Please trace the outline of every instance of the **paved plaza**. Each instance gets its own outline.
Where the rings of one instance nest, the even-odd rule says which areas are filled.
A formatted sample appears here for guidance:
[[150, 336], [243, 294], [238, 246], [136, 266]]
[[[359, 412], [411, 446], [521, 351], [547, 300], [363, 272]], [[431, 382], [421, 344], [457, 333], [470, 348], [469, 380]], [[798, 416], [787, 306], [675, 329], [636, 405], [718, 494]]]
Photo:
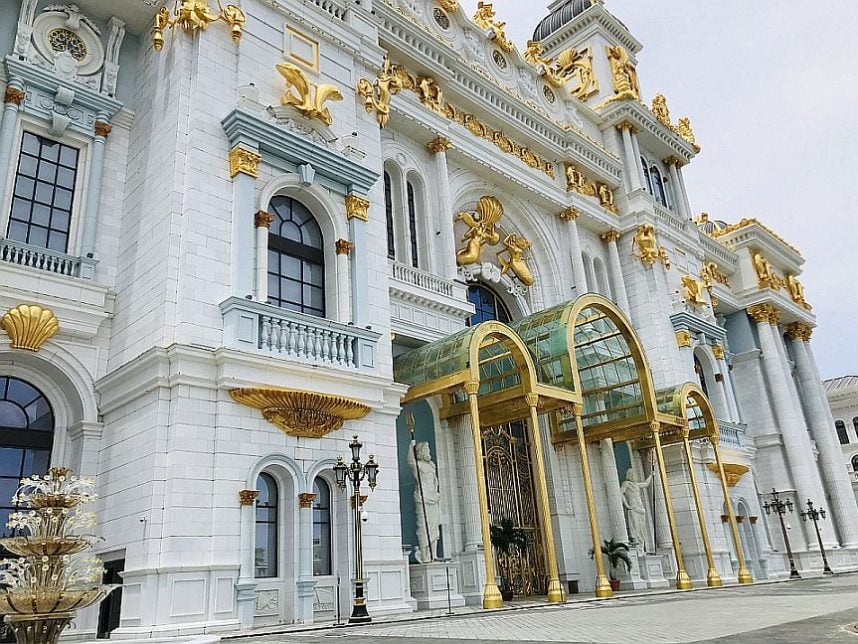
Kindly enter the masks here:
[[324, 629], [236, 638], [234, 644], [291, 643], [319, 644], [342, 639], [354, 644], [377, 643], [425, 644], [489, 642], [555, 642], [615, 644], [717, 642], [758, 643], [858, 642], [858, 634], [849, 633], [849, 625], [858, 622], [858, 575], [853, 574], [745, 587], [734, 587], [700, 592], [620, 596], [612, 600], [571, 602], [561, 607], [528, 607], [517, 610], [391, 622], [358, 627]]

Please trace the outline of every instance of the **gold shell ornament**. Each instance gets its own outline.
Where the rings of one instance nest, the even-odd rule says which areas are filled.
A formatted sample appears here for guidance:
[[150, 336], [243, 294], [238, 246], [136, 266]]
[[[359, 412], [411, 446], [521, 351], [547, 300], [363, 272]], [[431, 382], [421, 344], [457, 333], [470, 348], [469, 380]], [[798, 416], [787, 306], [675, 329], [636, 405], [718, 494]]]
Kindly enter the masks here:
[[56, 335], [60, 327], [59, 322], [53, 312], [49, 309], [45, 309], [37, 305], [22, 304], [9, 310], [0, 320], [0, 324], [10, 337], [12, 348], [38, 351], [46, 341]]

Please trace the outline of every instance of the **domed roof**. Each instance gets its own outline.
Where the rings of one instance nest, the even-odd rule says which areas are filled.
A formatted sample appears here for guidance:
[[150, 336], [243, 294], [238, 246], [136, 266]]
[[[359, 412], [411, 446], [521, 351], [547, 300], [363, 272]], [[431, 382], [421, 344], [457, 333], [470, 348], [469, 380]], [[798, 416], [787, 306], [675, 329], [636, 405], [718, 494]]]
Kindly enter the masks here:
[[598, 3], [597, 0], [567, 0], [562, 4], [553, 9], [550, 14], [539, 23], [534, 32], [533, 40], [539, 41], [543, 40], [560, 29], [593, 5]]
[[710, 220], [708, 213], [703, 212], [694, 221], [700, 231], [710, 235], [726, 228], [728, 223], [720, 220]]

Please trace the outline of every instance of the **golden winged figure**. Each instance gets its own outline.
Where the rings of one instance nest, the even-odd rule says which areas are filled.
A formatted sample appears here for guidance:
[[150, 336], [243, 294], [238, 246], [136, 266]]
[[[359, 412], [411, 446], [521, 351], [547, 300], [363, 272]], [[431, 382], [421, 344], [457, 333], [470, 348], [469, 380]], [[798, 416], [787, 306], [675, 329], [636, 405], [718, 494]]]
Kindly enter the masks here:
[[480, 262], [482, 250], [485, 245], [496, 245], [500, 240], [500, 235], [494, 228], [504, 214], [503, 206], [498, 199], [492, 196], [484, 196], [479, 199], [475, 212], [460, 212], [457, 216], [457, 221], [462, 221], [468, 226], [468, 230], [463, 237], [466, 246], [457, 252], [457, 263], [460, 267]]

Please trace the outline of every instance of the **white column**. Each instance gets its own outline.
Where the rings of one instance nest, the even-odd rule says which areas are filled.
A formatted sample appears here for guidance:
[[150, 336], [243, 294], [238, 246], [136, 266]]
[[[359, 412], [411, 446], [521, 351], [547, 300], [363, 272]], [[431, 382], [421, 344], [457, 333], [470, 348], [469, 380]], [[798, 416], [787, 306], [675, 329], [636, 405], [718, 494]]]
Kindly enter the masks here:
[[680, 162], [676, 157], [670, 157], [664, 161], [668, 167], [671, 183], [673, 187], [674, 198], [676, 199], [677, 212], [685, 219], [692, 219], [678, 170]]
[[678, 185], [680, 189], [682, 196], [682, 201], [686, 206], [689, 218], [693, 218], [693, 215], [691, 215], [691, 207], [690, 202], [684, 181], [684, 177], [681, 168], [676, 168], [676, 173], [678, 180]]
[[713, 350], [717, 362], [718, 368], [723, 377], [722, 383], [726, 400], [730, 416], [728, 419], [732, 422], [740, 423], [741, 419], [733, 387], [732, 377], [726, 359], [726, 353], [724, 347], [720, 345], [714, 345]]
[[[751, 308], [748, 312], [757, 324], [757, 328], [762, 354], [762, 362], [769, 390], [772, 396], [773, 407], [785, 450], [795, 488], [799, 499], [816, 498], [823, 499], [822, 490], [813, 458], [812, 444], [803, 419], [797, 415], [797, 408], [789, 393], [788, 380], [791, 376], [786, 370], [777, 347], [779, 340], [775, 335], [773, 324], [777, 323], [779, 312], [769, 305], [762, 304]], [[813, 542], [805, 534], [805, 545]]]
[[[482, 546], [482, 540], [481, 521], [477, 486], [475, 454], [472, 440], [467, 436], [462, 436], [461, 444], [462, 450], [462, 493], [465, 522], [465, 540], [464, 547], [465, 551], [476, 551]], [[460, 432], [464, 433], [468, 428], [462, 427]]]
[[312, 532], [313, 503], [317, 494], [311, 493], [302, 493], [298, 495], [299, 507], [298, 546], [299, 552], [298, 575], [296, 586], [298, 601], [298, 607], [296, 619], [297, 623], [313, 623], [313, 605], [316, 583], [313, 573], [313, 536]]
[[571, 257], [575, 287], [575, 297], [585, 294], [588, 290], [588, 286], [581, 248], [579, 232], [577, 226], [577, 219], [581, 214], [575, 207], [570, 207], [561, 213], [560, 220], [567, 222], [566, 228], [568, 236], [568, 246]]
[[351, 300], [349, 287], [350, 277], [350, 269], [349, 256], [353, 250], [353, 244], [349, 241], [340, 239], [336, 241], [336, 267], [337, 299], [338, 309], [337, 314], [337, 318], [340, 322], [345, 323], [352, 321]]
[[362, 327], [369, 322], [368, 282], [369, 272], [367, 260], [366, 223], [369, 216], [370, 202], [363, 196], [352, 194], [346, 197], [346, 211], [349, 224], [349, 234], [353, 249], [350, 255], [351, 301], [353, 320], [355, 324]]
[[255, 577], [254, 560], [255, 515], [256, 511], [255, 502], [259, 494], [258, 490], [245, 489], [239, 492], [240, 508], [240, 565], [239, 578], [236, 584], [236, 597], [239, 620], [242, 628], [252, 628], [255, 614], [256, 590], [257, 585]]
[[434, 224], [440, 244], [432, 244], [437, 248], [435, 262], [436, 272], [449, 279], [455, 278], [457, 273], [453, 207], [449, 184], [449, 178], [446, 152], [453, 146], [449, 139], [442, 137], [438, 137], [427, 145], [428, 149], [435, 155], [436, 167], [436, 172], [438, 179], [438, 207]]
[[242, 147], [236, 147], [230, 153], [230, 174], [234, 184], [233, 205], [232, 258], [232, 295], [242, 298], [253, 295], [255, 284], [255, 267], [254, 256], [255, 234], [251, 223], [254, 216], [255, 184], [261, 158], [257, 151]]
[[82, 231], [81, 256], [92, 258], [95, 253], [95, 248], [102, 181], [105, 159], [105, 148], [107, 138], [112, 128], [107, 121], [107, 116], [100, 112], [94, 126], [94, 137], [91, 145], [89, 186], [86, 195]]
[[617, 129], [620, 130], [623, 142], [624, 155], [626, 159], [626, 173], [628, 190], [632, 192], [643, 188], [643, 181], [640, 168], [639, 157], [636, 153], [632, 140], [632, 133], [634, 126], [625, 121], [617, 125]]
[[8, 169], [12, 154], [12, 147], [19, 109], [26, 96], [23, 83], [17, 79], [10, 79], [5, 89], [3, 114], [0, 126], [0, 178], [5, 184]]
[[841, 543], [844, 547], [858, 547], [858, 508], [846, 468], [843, 462], [842, 452], [834, 430], [834, 423], [823, 387], [813, 360], [808, 351], [811, 329], [806, 325], [798, 323], [789, 326], [788, 331], [802, 389], [804, 402], [819, 454], [819, 467], [828, 493], [829, 513], [838, 530]]
[[617, 245], [617, 242], [620, 237], [620, 233], [614, 229], [602, 235], [602, 239], [606, 241], [608, 246], [609, 265], [610, 277], [613, 291], [615, 295], [618, 305], [628, 317], [630, 314], [630, 307], [627, 293], [624, 282], [621, 263]]
[[628, 543], [629, 537], [626, 524], [621, 489], [614, 451], [614, 444], [612, 439], [605, 439], [600, 442], [601, 471], [605, 487], [610, 520], [612, 539], [624, 543]]
[[266, 302], [268, 298], [267, 286], [268, 256], [268, 235], [270, 226], [275, 216], [265, 211], [259, 210], [254, 217], [255, 233], [255, 283], [256, 299], [260, 302]]

